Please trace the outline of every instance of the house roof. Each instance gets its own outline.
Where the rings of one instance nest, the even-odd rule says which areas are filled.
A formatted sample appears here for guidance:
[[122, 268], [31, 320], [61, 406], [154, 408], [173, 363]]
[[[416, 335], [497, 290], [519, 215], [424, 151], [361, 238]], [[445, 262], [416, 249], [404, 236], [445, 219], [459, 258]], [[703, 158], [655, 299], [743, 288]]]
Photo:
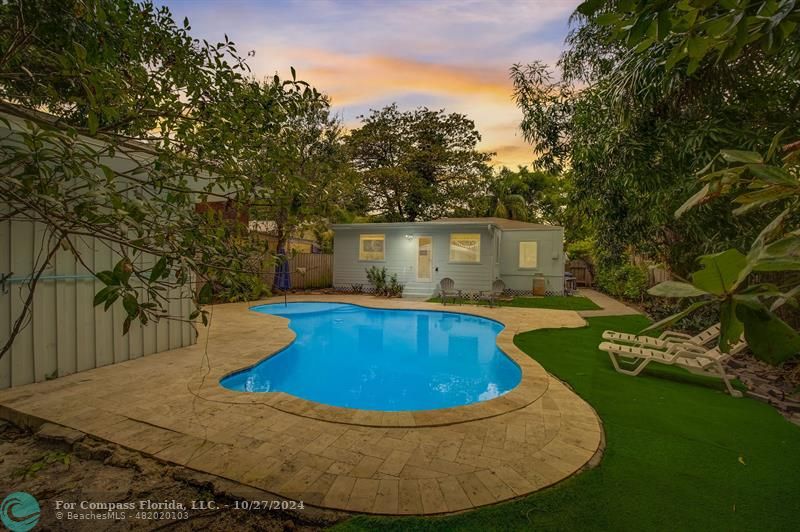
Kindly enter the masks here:
[[363, 228], [391, 228], [414, 227], [432, 227], [444, 225], [463, 226], [479, 226], [492, 225], [502, 230], [560, 230], [562, 227], [552, 225], [531, 223], [494, 217], [466, 217], [462, 218], [442, 218], [434, 220], [422, 222], [401, 222], [379, 223], [332, 224], [332, 229]]
[[[0, 113], [9, 115], [34, 122], [40, 125], [49, 126], [53, 128], [63, 128], [68, 126], [68, 124], [61, 124], [57, 116], [43, 111], [20, 106], [4, 100], [0, 100]], [[138, 151], [150, 154], [156, 154], [156, 147], [143, 141], [131, 139], [116, 139], [118, 145], [136, 149]], [[103, 135], [99, 134], [96, 137], [83, 137], [96, 143], [102, 142]], [[111, 137], [114, 136], [110, 134], [105, 137]]]
[[[103, 135], [89, 136], [79, 133], [79, 135], [85, 143], [97, 147], [107, 146], [112, 137], [118, 152], [124, 152], [111, 159], [124, 160], [133, 164], [153, 161], [158, 154], [157, 146], [140, 140], [122, 139], [111, 134]], [[9, 124], [1, 124], [0, 127], [10, 127], [14, 130], [23, 126], [25, 122], [29, 121], [43, 127], [47, 127], [55, 129], [64, 128], [66, 124], [60, 124], [57, 116], [45, 112], [16, 105], [0, 98], [0, 115], [7, 120]], [[226, 187], [219, 184], [215, 175], [210, 172], [202, 171], [187, 181], [187, 188], [191, 191], [199, 193], [207, 192], [218, 197], [226, 193]], [[209, 183], [215, 185], [209, 190]]]
[[474, 218], [442, 218], [432, 221], [432, 223], [466, 223], [491, 224], [496, 226], [501, 229], [507, 230], [520, 229], [537, 229], [541, 230], [560, 229], [560, 227], [555, 225], [532, 223], [495, 217], [476, 217]]

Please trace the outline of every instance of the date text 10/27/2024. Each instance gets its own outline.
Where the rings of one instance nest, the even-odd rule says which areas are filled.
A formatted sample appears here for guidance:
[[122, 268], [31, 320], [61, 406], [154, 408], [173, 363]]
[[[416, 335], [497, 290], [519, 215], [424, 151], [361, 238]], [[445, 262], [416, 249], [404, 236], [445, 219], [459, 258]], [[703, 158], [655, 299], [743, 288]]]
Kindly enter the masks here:
[[104, 502], [82, 501], [76, 502], [57, 500], [53, 502], [56, 510], [83, 510], [106, 511], [134, 510], [155, 511], [172, 510], [176, 511], [199, 510], [212, 510], [222, 508], [253, 511], [264, 510], [304, 510], [304, 502], [292, 500], [235, 500], [228, 504], [219, 503], [213, 500], [193, 500], [186, 503], [174, 500], [156, 501], [145, 500], [121, 502]]

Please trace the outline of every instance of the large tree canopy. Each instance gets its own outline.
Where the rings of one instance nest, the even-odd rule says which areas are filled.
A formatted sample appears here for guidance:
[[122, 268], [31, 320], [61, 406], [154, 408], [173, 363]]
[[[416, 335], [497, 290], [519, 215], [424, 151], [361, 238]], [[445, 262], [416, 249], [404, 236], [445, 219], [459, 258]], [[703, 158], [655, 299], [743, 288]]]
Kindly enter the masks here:
[[562, 223], [565, 212], [563, 201], [563, 184], [558, 176], [546, 172], [531, 170], [525, 166], [521, 166], [514, 170], [502, 167], [486, 181], [487, 189], [481, 201], [474, 202], [475, 207], [474, 216], [490, 216], [532, 222], [557, 224]]
[[492, 154], [479, 152], [476, 147], [481, 138], [473, 122], [461, 114], [423, 108], [402, 112], [393, 104], [362, 117], [362, 126], [352, 131], [348, 139], [348, 144], [355, 167], [360, 171], [369, 199], [369, 211], [388, 221], [413, 221], [440, 217], [468, 209], [480, 182], [487, 177]]
[[[256, 195], [261, 195], [252, 210], [253, 216], [261, 220], [268, 220], [274, 223], [278, 250], [285, 253], [287, 240], [300, 225], [310, 227], [327, 220], [339, 218], [343, 198], [352, 195], [355, 174], [351, 169], [343, 141], [343, 129], [338, 120], [331, 116], [329, 99], [325, 97], [310, 98], [307, 104], [292, 114], [281, 127], [263, 134], [257, 147], [241, 161], [245, 172], [254, 182]], [[271, 80], [259, 85], [259, 90], [282, 91], [280, 80]]]
[[[602, 250], [621, 253], [627, 248], [667, 259], [689, 282], [665, 281], [652, 289], [651, 295], [679, 298], [698, 298], [685, 310], [658, 323], [651, 328], [666, 327], [698, 309], [712, 304], [719, 308], [720, 348], [727, 351], [744, 336], [755, 356], [777, 364], [800, 351], [800, 336], [777, 314], [788, 302], [796, 305], [800, 289], [796, 273], [800, 268], [800, 144], [797, 131], [800, 124], [800, 78], [796, 67], [800, 53], [800, 10], [793, 1], [710, 2], [701, 0], [653, 2], [587, 0], [578, 9], [578, 26], [560, 63], [565, 80], [552, 84], [540, 64], [513, 69], [519, 103], [526, 113], [525, 133], [544, 156], [544, 164], [569, 166], [576, 200], [585, 208]], [[728, 195], [738, 207], [731, 210], [729, 202], [713, 200]], [[588, 85], [580, 91], [569, 85], [577, 80]]]
[[[693, 270], [695, 254], [746, 245], [767, 218], [735, 218], [723, 204], [708, 204], [677, 220], [672, 214], [695, 189], [695, 174], [723, 148], [734, 146], [763, 151], [777, 131], [800, 120], [797, 76], [785, 68], [783, 58], [753, 46], [728, 61], [717, 61], [710, 55], [702, 60], [703, 68], [669, 69], [667, 65], [675, 60], [675, 49], [668, 43], [649, 40], [646, 54], [642, 47], [626, 45], [605, 22], [622, 2], [593, 2], [603, 6], [589, 16], [577, 12], [567, 48], [558, 65], [557, 74], [541, 62], [512, 68], [517, 101], [524, 114], [523, 133], [532, 143], [543, 168], [566, 171], [571, 190], [570, 202], [595, 234], [602, 261], [622, 261], [627, 249], [668, 264], [682, 276]], [[642, 7], [649, 12], [647, 31], [670, 31], [658, 25], [657, 8]], [[707, 227], [715, 227], [715, 239], [708, 238]], [[693, 2], [675, 2], [687, 6]]]
[[[191, 287], [193, 276], [207, 281], [197, 298], [200, 303], [209, 300], [212, 286], [230, 285], [242, 273], [256, 274], [263, 246], [234, 223], [221, 224], [211, 211], [197, 213], [194, 205], [203, 200], [233, 202], [241, 208], [278, 209], [286, 199], [272, 191], [292, 187], [284, 171], [255, 172], [252, 162], [258, 160], [259, 168], [286, 169], [307, 159], [302, 143], [285, 131], [301, 131], [296, 126], [309, 116], [320, 117], [315, 123], [327, 123], [325, 98], [302, 81], [277, 79], [261, 84], [249, 78], [247, 66], [232, 42], [209, 43], [191, 38], [188, 19], [176, 24], [167, 8], [126, 0], [24, 0], [0, 4], [0, 98], [26, 109], [48, 111], [54, 118], [27, 115], [24, 121], [3, 124], [8, 132], [1, 142], [0, 219], [38, 223], [48, 234], [28, 284], [27, 303], [0, 355], [5, 353], [25, 320], [37, 281], [59, 249], [65, 248], [107, 285], [94, 300], [107, 306], [121, 300], [128, 317], [125, 323], [169, 317], [166, 289]], [[114, 250], [119, 259], [111, 270], [96, 271], [83, 260], [79, 239], [91, 237]], [[293, 183], [308, 178], [310, 173], [292, 174]]]

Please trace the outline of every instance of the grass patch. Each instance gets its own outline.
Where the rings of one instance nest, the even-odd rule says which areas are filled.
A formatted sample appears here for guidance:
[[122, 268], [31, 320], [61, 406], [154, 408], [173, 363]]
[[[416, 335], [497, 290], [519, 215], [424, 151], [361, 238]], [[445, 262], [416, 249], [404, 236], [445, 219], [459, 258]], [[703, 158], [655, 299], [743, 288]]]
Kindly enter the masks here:
[[750, 399], [735, 399], [723, 393], [720, 381], [694, 376], [675, 368], [653, 368], [636, 378], [615, 373], [606, 354], [596, 350], [603, 329], [637, 332], [648, 324], [642, 316], [588, 318], [588, 327], [573, 329], [552, 329], [528, 332], [515, 337], [516, 344], [551, 372], [567, 382], [597, 410], [605, 425], [607, 450], [600, 466], [546, 490], [512, 502], [447, 517], [419, 518], [391, 518], [357, 517], [338, 525], [340, 530], [645, 530], [796, 530], [796, 481], [800, 466], [800, 430], [768, 406]]
[[[581, 296], [545, 296], [541, 297], [516, 297], [510, 301], [501, 301], [499, 305], [504, 306], [526, 308], [533, 308], [580, 311], [585, 310], [600, 310], [601, 308], [589, 299]], [[457, 304], [487, 305], [487, 301], [476, 301], [468, 299], [456, 299]], [[441, 299], [438, 296], [427, 300], [428, 302], [441, 303]], [[447, 303], [450, 304], [450, 298]]]

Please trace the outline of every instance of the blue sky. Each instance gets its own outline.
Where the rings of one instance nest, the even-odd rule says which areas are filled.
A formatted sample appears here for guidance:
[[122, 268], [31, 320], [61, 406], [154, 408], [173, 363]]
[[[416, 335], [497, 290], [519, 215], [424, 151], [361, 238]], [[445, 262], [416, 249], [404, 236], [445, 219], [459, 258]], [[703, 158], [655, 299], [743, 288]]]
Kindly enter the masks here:
[[475, 0], [426, 2], [419, 0], [349, 1], [163, 0], [179, 21], [188, 16], [194, 37], [217, 41], [226, 33], [236, 43], [240, 52], [256, 51], [249, 63], [255, 76], [288, 75], [290, 65], [295, 67], [299, 77], [331, 96], [334, 110], [350, 128], [358, 124], [357, 116], [396, 101], [405, 110], [421, 105], [463, 113], [473, 119], [484, 138], [480, 149], [497, 152], [495, 164], [528, 164], [534, 157], [517, 130], [521, 115], [512, 102], [508, 70], [513, 63], [540, 59], [552, 64], [557, 59], [568, 31], [568, 20], [579, 0], [479, 1]]

